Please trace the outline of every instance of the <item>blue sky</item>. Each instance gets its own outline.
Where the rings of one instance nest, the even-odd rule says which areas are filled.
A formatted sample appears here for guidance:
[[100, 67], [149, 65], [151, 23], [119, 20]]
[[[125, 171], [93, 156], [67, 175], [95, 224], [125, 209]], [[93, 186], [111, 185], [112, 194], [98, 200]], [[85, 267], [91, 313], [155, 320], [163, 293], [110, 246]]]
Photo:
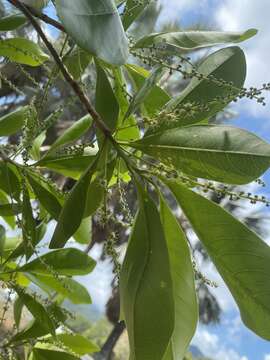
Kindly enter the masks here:
[[[215, 28], [231, 31], [241, 31], [254, 27], [258, 29], [259, 33], [256, 37], [241, 45], [246, 52], [248, 68], [247, 86], [259, 86], [265, 82], [270, 82], [270, 53], [269, 49], [270, 39], [270, 24], [269, 20], [270, 8], [270, 0], [160, 0], [163, 6], [160, 22], [170, 19], [179, 22], [185, 27], [202, 22]], [[221, 325], [206, 327], [200, 325], [194, 338], [193, 343], [201, 348], [205, 355], [211, 356], [215, 360], [270, 360], [270, 343], [262, 340], [243, 326], [238, 310], [231, 296], [211, 264], [204, 271], [209, 278], [216, 281], [219, 285], [218, 289], [212, 291], [218, 298], [223, 310]], [[254, 132], [270, 142], [270, 118], [269, 114], [270, 104], [270, 96], [266, 107], [262, 107], [255, 102], [245, 100], [236, 104], [233, 108], [238, 114], [233, 123], [238, 126]], [[94, 273], [85, 280], [92, 295], [95, 306], [103, 309], [109, 293], [111, 279], [108, 275], [111, 266], [107, 263], [99, 263]], [[267, 183], [267, 189], [270, 193], [270, 171], [264, 177]], [[92, 255], [98, 259], [99, 249], [95, 248]]]

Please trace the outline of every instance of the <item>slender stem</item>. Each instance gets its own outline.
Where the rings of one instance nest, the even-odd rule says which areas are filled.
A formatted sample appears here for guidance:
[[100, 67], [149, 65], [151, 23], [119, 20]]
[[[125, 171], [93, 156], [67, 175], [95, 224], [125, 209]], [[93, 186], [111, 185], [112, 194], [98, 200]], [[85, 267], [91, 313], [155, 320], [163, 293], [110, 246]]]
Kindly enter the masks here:
[[[53, 26], [54, 27], [63, 32], [67, 32], [66, 31], [63, 25], [54, 19], [41, 12], [38, 11], [32, 7], [25, 5], [24, 5], [31, 13], [33, 15], [41, 20], [46, 23]], [[17, 3], [17, 1], [13, 0], [8, 0], [10, 3], [16, 7], [21, 10]]]
[[67, 70], [65, 66], [61, 60], [57, 52], [52, 44], [48, 39], [40, 26], [28, 8], [18, 0], [8, 0], [8, 2], [15, 6], [22, 11], [22, 12], [29, 20], [33, 26], [51, 54], [63, 75], [67, 82], [69, 83], [89, 114], [90, 114], [94, 121], [96, 125], [103, 133], [107, 137], [114, 143], [115, 142], [111, 135], [111, 131], [103, 121], [101, 117], [98, 113], [93, 106], [90, 101], [84, 93], [80, 86], [72, 77]]

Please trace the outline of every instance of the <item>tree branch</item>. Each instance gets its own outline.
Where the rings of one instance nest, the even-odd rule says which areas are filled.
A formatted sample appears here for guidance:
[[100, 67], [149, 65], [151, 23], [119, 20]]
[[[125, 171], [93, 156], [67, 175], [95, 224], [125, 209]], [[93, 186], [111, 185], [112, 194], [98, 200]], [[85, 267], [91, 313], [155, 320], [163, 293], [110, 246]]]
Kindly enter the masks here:
[[90, 114], [94, 121], [96, 125], [103, 133], [107, 137], [113, 142], [115, 142], [111, 134], [111, 131], [103, 121], [101, 117], [92, 105], [90, 101], [84, 93], [80, 86], [72, 77], [67, 70], [54, 47], [51, 43], [34, 17], [30, 9], [25, 6], [18, 0], [8, 0], [8, 2], [18, 8], [29, 20], [33, 26], [51, 54], [59, 68], [65, 79], [69, 83], [89, 114]]

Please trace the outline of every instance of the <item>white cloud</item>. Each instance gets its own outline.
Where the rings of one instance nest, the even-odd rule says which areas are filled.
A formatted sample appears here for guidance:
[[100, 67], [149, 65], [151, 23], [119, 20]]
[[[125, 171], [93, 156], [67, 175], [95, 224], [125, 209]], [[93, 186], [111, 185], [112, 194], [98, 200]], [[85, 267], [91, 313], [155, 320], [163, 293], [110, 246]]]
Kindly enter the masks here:
[[[221, 29], [229, 31], [242, 31], [251, 28], [256, 28], [260, 31], [255, 37], [239, 45], [245, 49], [247, 57], [248, 73], [246, 85], [259, 87], [265, 82], [270, 82], [270, 73], [268, 65], [270, 61], [270, 53], [268, 50], [269, 46], [270, 30], [269, 22], [270, 4], [269, 0], [252, 1], [248, 0], [234, 1], [236, 0], [226, 0], [217, 8], [215, 16], [217, 24]], [[265, 109], [254, 101], [249, 101], [244, 103], [247, 110], [252, 111], [252, 115], [261, 116], [266, 116], [269, 111], [269, 104]], [[270, 102], [270, 96], [267, 96], [268, 105]]]
[[[198, 347], [202, 352], [206, 356], [212, 357], [219, 360], [250, 360], [245, 356], [241, 355], [237, 353], [234, 349], [228, 348], [223, 345], [222, 340], [216, 334], [212, 333], [207, 330], [203, 328], [199, 328], [192, 342], [192, 344]], [[266, 358], [265, 360], [270, 360]]]
[[270, 354], [266, 354], [264, 357], [264, 360], [270, 360]]

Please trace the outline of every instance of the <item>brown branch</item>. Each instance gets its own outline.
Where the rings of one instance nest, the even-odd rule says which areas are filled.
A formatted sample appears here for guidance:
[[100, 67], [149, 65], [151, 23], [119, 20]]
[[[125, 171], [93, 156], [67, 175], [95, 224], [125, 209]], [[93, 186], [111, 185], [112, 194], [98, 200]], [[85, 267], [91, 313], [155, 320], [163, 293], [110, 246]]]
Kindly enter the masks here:
[[35, 18], [30, 9], [23, 4], [18, 0], [8, 0], [8, 2], [17, 7], [29, 20], [33, 26], [51, 54], [59, 68], [65, 79], [69, 83], [89, 114], [90, 114], [94, 121], [96, 125], [103, 133], [107, 137], [113, 142], [115, 142], [111, 134], [111, 131], [103, 121], [101, 117], [92, 105], [90, 101], [84, 93], [79, 85], [72, 77], [67, 70], [54, 47], [48, 39], [38, 23]]

